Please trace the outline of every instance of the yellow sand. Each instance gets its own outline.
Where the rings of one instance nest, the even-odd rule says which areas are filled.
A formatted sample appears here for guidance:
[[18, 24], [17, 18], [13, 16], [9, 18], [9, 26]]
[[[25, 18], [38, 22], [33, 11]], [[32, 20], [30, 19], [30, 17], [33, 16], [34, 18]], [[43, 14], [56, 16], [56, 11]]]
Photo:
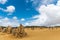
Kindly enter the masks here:
[[34, 30], [29, 29], [25, 29], [25, 31], [26, 31], [28, 35], [26, 37], [22, 38], [16, 38], [13, 36], [11, 35], [13, 34], [9, 34], [0, 32], [0, 40], [60, 40], [60, 28], [56, 29], [54, 27], [53, 31], [52, 29], [44, 28], [42, 29], [38, 28]]

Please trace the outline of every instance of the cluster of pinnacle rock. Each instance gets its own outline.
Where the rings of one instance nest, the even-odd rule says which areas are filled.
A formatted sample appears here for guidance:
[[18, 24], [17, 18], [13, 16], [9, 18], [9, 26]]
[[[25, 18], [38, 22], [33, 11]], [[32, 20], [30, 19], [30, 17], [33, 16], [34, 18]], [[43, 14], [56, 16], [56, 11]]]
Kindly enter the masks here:
[[21, 23], [20, 26], [16, 28], [14, 28], [10, 26], [6, 27], [7, 28], [0, 27], [0, 32], [11, 34], [16, 37], [25, 37], [27, 34], [24, 29], [24, 27]]

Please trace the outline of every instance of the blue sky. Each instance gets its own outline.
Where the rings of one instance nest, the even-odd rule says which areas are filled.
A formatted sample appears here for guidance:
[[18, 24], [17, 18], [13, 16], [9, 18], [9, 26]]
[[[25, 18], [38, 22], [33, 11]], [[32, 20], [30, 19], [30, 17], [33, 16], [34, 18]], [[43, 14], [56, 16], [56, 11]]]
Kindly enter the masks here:
[[[1, 24], [1, 26], [8, 26], [8, 25], [13, 25], [13, 26], [16, 26], [20, 24], [24, 24], [24, 25], [31, 25], [33, 23], [33, 26], [34, 24], [37, 25], [38, 24], [38, 25], [42, 25], [42, 23], [41, 22], [44, 22], [45, 18], [42, 18], [42, 17], [45, 17], [45, 15], [43, 14], [42, 17], [40, 17], [41, 16], [41, 9], [40, 9], [43, 4], [45, 6], [48, 7], [48, 5], [52, 4], [57, 5], [57, 4], [59, 0], [0, 0], [0, 24]], [[2, 20], [8, 20], [8, 21], [2, 21]], [[10, 24], [10, 23], [15, 23], [15, 24]], [[43, 19], [43, 21], [40, 20]], [[3, 22], [6, 22], [3, 24]], [[38, 21], [40, 24], [38, 24]], [[44, 23], [43, 23], [45, 25]], [[44, 9], [44, 8], [43, 9]], [[53, 9], [53, 8], [52, 8]], [[44, 12], [44, 11], [43, 12]], [[48, 20], [49, 21], [49, 20]], [[13, 21], [13, 22], [12, 22]], [[40, 21], [41, 21], [41, 22]], [[1, 23], [2, 23], [2, 24]], [[7, 23], [7, 24], [6, 24]], [[50, 24], [49, 24], [50, 25]]]
[[[13, 19], [11, 18], [15, 17], [19, 20], [23, 19], [25, 20], [25, 22], [32, 19], [31, 17], [35, 15], [39, 14], [35, 9], [33, 5], [32, 7], [32, 1], [29, 0], [8, 0], [3, 4], [2, 5], [3, 1], [2, 2], [1, 4], [0, 2], [0, 8], [5, 9], [8, 7], [6, 6], [14, 6], [15, 10], [12, 14], [11, 12], [11, 15], [8, 15], [9, 13], [10, 12], [6, 12], [2, 10], [0, 10], [0, 16], [4, 18], [7, 17], [9, 19]], [[23, 23], [25, 23], [20, 21], [19, 21], [21, 25]], [[28, 4], [27, 2], [28, 1]]]
[[[0, 8], [1, 7], [6, 9], [7, 6], [11, 5], [15, 6], [15, 10], [16, 9], [14, 13], [13, 11], [13, 14], [9, 16], [7, 15], [8, 14], [2, 11], [0, 11], [1, 12], [0, 15], [4, 17], [8, 17], [12, 18], [14, 16], [18, 17], [19, 19], [22, 18], [29, 18], [35, 15], [38, 15], [40, 13], [35, 9], [38, 5], [36, 4], [40, 4], [41, 5], [43, 1], [41, 3], [37, 3], [33, 5], [33, 1], [29, 0], [19, 0], [15, 1], [17, 0], [6, 0], [8, 1], [4, 4], [0, 4]], [[52, 3], [56, 3], [58, 1], [53, 1], [55, 2], [50, 2]], [[40, 1], [42, 0], [38, 0], [36, 1]], [[27, 3], [26, 1], [27, 1], [29, 2]], [[3, 14], [2, 15], [2, 13], [3, 13]]]
[[[38, 14], [38, 13], [34, 8], [32, 5], [32, 2], [26, 3], [26, 0], [16, 0], [18, 1], [14, 0], [6, 0], [9, 1], [5, 3], [7, 4], [2, 5], [1, 3], [0, 5], [2, 8], [6, 8], [7, 6], [11, 5], [15, 6], [15, 10], [12, 15], [10, 15], [8, 16], [7, 13], [6, 13], [2, 11], [0, 11], [1, 12], [0, 15], [4, 17], [9, 17], [12, 18], [14, 16], [18, 17], [19, 19], [22, 18], [28, 18]], [[33, 11], [33, 12], [32, 13], [32, 11]], [[4, 14], [1, 14], [2, 13]]]

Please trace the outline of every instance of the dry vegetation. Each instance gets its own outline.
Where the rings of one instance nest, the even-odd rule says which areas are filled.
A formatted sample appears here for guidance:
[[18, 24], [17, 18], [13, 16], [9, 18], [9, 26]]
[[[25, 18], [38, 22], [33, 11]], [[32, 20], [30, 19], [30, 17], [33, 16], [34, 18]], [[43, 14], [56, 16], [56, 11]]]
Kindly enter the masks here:
[[[9, 26], [6, 28], [2, 28], [1, 26], [0, 31], [1, 29], [0, 35], [0, 39], [3, 40], [60, 40], [60, 28], [58, 27], [47, 27], [49, 28], [45, 27], [32, 27], [26, 28], [28, 27], [24, 28], [21, 24], [18, 28], [13, 28]], [[8, 31], [7, 32], [7, 30], [8, 30]]]

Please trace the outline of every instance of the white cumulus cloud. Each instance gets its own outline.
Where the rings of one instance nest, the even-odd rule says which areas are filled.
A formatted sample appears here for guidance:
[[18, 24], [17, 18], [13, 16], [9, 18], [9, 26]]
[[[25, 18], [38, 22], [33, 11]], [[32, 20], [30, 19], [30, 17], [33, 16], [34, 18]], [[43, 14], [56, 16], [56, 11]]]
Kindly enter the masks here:
[[13, 6], [8, 6], [7, 9], [6, 9], [3, 11], [10, 13], [7, 15], [11, 15], [15, 10], [15, 7]]
[[38, 11], [40, 14], [33, 17], [38, 19], [28, 22], [30, 23], [27, 24], [31, 25], [35, 25], [40, 26], [38, 25], [43, 26], [48, 26], [55, 25], [55, 26], [60, 24], [60, 0], [55, 4], [57, 5], [52, 4], [48, 4], [45, 6], [46, 5], [41, 5], [38, 9]]
[[0, 4], [5, 4], [7, 1], [8, 0], [0, 0]]
[[31, 0], [32, 4], [32, 6], [37, 7], [39, 7], [41, 5], [45, 5], [55, 3], [57, 3], [55, 2], [59, 0]]
[[25, 21], [25, 19], [23, 18], [19, 19], [22, 21]]
[[13, 15], [11, 14], [15, 11], [15, 7], [13, 6], [7, 6], [7, 8], [6, 9], [0, 8], [0, 10], [1, 10], [8, 13], [7, 15]]
[[18, 17], [14, 16], [13, 19], [16, 20], [17, 18]]
[[[7, 12], [8, 14], [6, 15], [12, 15], [12, 14], [15, 10], [15, 6], [11, 5], [9, 6], [7, 6], [6, 9], [0, 7], [0, 10], [4, 11], [2, 12]], [[8, 0], [0, 0], [0, 4], [5, 4], [7, 1]]]

